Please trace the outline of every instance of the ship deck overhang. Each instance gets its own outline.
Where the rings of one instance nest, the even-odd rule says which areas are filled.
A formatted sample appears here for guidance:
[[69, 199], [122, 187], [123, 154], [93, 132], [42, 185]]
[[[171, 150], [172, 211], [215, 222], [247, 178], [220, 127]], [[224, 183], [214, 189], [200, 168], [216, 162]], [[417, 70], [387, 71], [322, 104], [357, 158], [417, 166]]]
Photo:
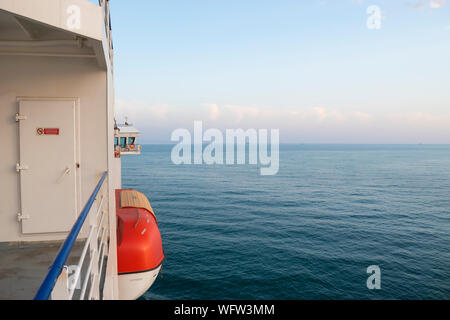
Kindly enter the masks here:
[[[88, 58], [97, 59], [100, 68], [106, 69], [110, 56], [103, 8], [99, 6], [84, 0], [73, 0], [69, 2], [64, 0], [41, 0], [36, 3], [29, 1], [0, 0], [0, 55], [29, 56], [46, 56], [76, 58]], [[66, 10], [70, 6], [78, 6], [80, 10], [80, 23], [74, 28], [68, 28], [72, 25], [67, 22], [71, 19], [70, 12]]]

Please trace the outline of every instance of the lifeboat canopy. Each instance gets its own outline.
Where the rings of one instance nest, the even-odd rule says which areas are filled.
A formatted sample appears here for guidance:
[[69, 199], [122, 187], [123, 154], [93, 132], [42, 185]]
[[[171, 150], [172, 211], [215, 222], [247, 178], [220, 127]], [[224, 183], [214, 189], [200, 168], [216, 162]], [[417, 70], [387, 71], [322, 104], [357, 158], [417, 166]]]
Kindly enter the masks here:
[[138, 191], [132, 190], [116, 190], [117, 232], [118, 267], [119, 279], [119, 289], [120, 299], [137, 299], [149, 289], [158, 275], [162, 265], [165, 255], [163, 250], [162, 241], [155, 214], [146, 196]]

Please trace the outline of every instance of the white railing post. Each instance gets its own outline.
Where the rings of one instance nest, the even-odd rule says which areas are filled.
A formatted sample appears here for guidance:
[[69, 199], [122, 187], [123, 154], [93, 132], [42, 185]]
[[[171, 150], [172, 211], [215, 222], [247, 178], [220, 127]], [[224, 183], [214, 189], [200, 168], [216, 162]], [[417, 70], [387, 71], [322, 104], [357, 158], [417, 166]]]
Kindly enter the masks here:
[[[68, 286], [65, 291], [68, 291], [68, 299], [73, 299], [76, 290], [81, 288], [80, 299], [95, 300], [100, 299], [101, 295], [100, 288], [100, 281], [102, 278], [102, 271], [107, 248], [107, 244], [109, 237], [109, 222], [108, 215], [104, 207], [106, 197], [104, 188], [103, 186], [94, 202], [98, 205], [93, 206], [92, 212], [89, 213], [90, 228], [87, 238], [77, 265], [73, 266], [75, 271], [70, 277]], [[84, 275], [81, 274], [85, 261], [89, 264]], [[87, 255], [90, 258], [86, 259]]]
[[[89, 213], [90, 229], [77, 265], [69, 266], [75, 270], [73, 275], [69, 275], [67, 266], [64, 268], [59, 277], [52, 293], [52, 299], [59, 300], [69, 300], [73, 299], [77, 289], [81, 289], [79, 300], [97, 300], [101, 298], [100, 286], [100, 281], [102, 278], [102, 271], [104, 263], [104, 259], [107, 254], [108, 248], [107, 244], [109, 239], [109, 216], [104, 207], [106, 197], [105, 192], [106, 187], [102, 187], [95, 200], [95, 204]], [[82, 276], [83, 264], [88, 263], [86, 272]]]
[[[50, 269], [38, 290], [34, 298], [36, 300], [42, 300], [55, 299], [68, 300], [72, 299], [79, 283], [81, 286], [81, 293], [79, 297], [82, 301], [85, 297], [87, 288], [89, 283], [89, 298], [98, 299], [102, 296], [100, 292], [101, 267], [103, 260], [103, 251], [100, 252], [104, 239], [109, 237], [110, 228], [108, 224], [105, 228], [104, 223], [105, 209], [104, 211], [103, 204], [108, 197], [104, 192], [105, 188], [104, 182], [107, 177], [107, 171], [103, 175], [76, 221], [69, 234], [60, 249]], [[68, 267], [66, 264], [76, 242], [81, 230], [86, 223], [86, 220], [90, 222], [90, 230], [77, 265]], [[82, 277], [82, 273], [84, 262], [89, 249], [89, 256], [86, 273]], [[74, 275], [69, 275], [68, 269], [74, 267]], [[93, 207], [97, 207], [95, 211], [95, 216], [92, 217]], [[101, 232], [102, 237], [98, 238]]]

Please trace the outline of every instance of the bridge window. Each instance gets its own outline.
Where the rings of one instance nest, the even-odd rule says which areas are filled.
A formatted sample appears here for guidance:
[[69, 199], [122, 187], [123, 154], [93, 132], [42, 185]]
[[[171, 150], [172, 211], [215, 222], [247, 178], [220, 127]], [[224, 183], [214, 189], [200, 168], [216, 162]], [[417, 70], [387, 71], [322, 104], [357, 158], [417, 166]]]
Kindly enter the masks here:
[[125, 148], [126, 146], [126, 137], [121, 137], [120, 140], [120, 147]]

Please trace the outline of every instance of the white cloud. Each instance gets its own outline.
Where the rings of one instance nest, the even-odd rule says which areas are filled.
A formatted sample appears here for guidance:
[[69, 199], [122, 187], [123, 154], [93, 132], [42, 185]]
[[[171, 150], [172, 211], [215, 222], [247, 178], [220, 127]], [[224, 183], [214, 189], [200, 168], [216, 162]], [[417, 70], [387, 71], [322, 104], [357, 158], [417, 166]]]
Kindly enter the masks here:
[[144, 142], [169, 142], [171, 132], [178, 128], [186, 128], [190, 130], [195, 120], [204, 120], [204, 127], [224, 129], [231, 128], [257, 128], [280, 129], [283, 142], [364, 143], [437, 143], [450, 142], [450, 113], [440, 114], [433, 114], [425, 112], [410, 112], [383, 114], [370, 113], [357, 110], [332, 109], [319, 106], [282, 108], [265, 106], [225, 105], [211, 103], [194, 106], [176, 106], [119, 100], [116, 104], [116, 114], [120, 123], [125, 115], [136, 127], [142, 131], [142, 138]]
[[216, 104], [204, 104], [205, 107], [209, 113], [209, 119], [215, 121], [213, 120], [217, 120], [220, 115], [220, 111], [218, 105]]
[[115, 112], [118, 122], [126, 117], [130, 119], [137, 119], [143, 116], [149, 118], [156, 120], [161, 120], [165, 119], [169, 112], [169, 106], [167, 105], [159, 104], [153, 105], [146, 103], [135, 101], [131, 101], [117, 100], [115, 104]]
[[423, 8], [427, 6], [428, 6], [433, 9], [443, 8], [442, 7], [446, 5], [446, 0], [418, 0], [420, 1], [416, 1], [412, 6], [417, 9]]
[[440, 8], [444, 6], [446, 4], [446, 0], [430, 0], [430, 7], [436, 9], [436, 8]]

